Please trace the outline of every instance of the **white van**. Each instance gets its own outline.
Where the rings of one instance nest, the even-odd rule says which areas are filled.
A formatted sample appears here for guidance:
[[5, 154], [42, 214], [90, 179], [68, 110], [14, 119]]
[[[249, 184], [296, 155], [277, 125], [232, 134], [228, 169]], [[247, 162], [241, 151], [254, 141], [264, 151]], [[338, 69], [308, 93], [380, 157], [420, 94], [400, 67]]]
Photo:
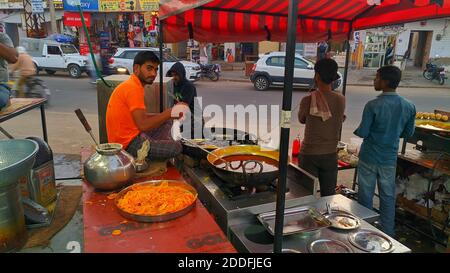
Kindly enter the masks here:
[[85, 72], [88, 73], [87, 61], [89, 57], [80, 55], [75, 46], [71, 44], [61, 43], [51, 40], [46, 39], [22, 38], [20, 42], [21, 46], [25, 47], [29, 55], [31, 55], [38, 74], [40, 70], [45, 70], [47, 74], [52, 75], [57, 71], [61, 70], [64, 71], [68, 71], [70, 76], [76, 78], [80, 77], [81, 73]]

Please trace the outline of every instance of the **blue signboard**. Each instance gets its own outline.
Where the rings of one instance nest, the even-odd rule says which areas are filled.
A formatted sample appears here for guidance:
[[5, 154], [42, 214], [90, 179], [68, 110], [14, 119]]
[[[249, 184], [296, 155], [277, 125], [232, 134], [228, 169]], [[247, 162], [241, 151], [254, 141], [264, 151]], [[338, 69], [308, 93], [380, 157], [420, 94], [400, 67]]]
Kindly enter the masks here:
[[[98, 11], [98, 0], [81, 0], [81, 7], [83, 11]], [[66, 11], [78, 11], [78, 10], [77, 6], [71, 6], [69, 3], [74, 1], [67, 0], [63, 0], [63, 9]]]

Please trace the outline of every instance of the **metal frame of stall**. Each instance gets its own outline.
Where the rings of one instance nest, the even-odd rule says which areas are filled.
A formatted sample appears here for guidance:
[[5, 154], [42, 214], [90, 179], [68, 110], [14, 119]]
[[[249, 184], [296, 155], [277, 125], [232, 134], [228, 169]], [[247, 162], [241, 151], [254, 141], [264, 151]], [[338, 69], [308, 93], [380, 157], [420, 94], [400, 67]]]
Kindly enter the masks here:
[[[280, 143], [280, 151], [279, 166], [280, 174], [277, 193], [275, 229], [274, 240], [274, 253], [282, 253], [282, 244], [284, 219], [285, 199], [284, 193], [286, 189], [287, 173], [288, 157], [291, 109], [293, 82], [294, 64], [297, 24], [297, 20], [303, 18], [298, 13], [298, 6], [299, 0], [289, 0], [287, 19], [287, 36], [285, 66], [285, 72], [284, 76], [285, 82], [283, 90]], [[342, 93], [345, 97], [346, 90], [350, 50], [350, 46], [349, 42], [352, 34], [354, 21], [363, 16], [377, 6], [371, 5], [348, 21], [351, 25], [347, 34], [346, 47], [346, 54]], [[163, 53], [163, 37], [164, 19], [159, 19], [159, 25], [160, 57], [162, 61]], [[162, 81], [164, 71], [161, 61], [160, 68], [160, 80]], [[342, 20], [323, 18], [312, 18], [315, 19], [325, 19], [331, 21], [342, 21]], [[189, 36], [193, 39], [193, 32], [189, 28]], [[163, 97], [163, 89], [160, 85], [160, 97]], [[263, 14], [265, 13], [253, 12], [249, 11], [250, 14]], [[160, 111], [163, 111], [163, 105], [160, 101]], [[270, 31], [268, 36], [270, 38]]]
[[[290, 127], [291, 109], [293, 82], [294, 64], [296, 37], [296, 24], [298, 17], [298, 0], [289, 0], [287, 38], [286, 49], [285, 76], [285, 84], [283, 90], [281, 125], [280, 146], [280, 153], [279, 168], [280, 172], [279, 185], [277, 193], [276, 212], [275, 234], [274, 239], [274, 253], [281, 253], [282, 249], [282, 233], [284, 223], [285, 195], [283, 194], [286, 190], [288, 156]], [[347, 80], [350, 49], [349, 41], [352, 33], [352, 27], [350, 24], [350, 29], [347, 36], [346, 47], [346, 56], [343, 80], [343, 88], [342, 93], [345, 97]], [[160, 60], [163, 59], [163, 38], [164, 20], [159, 20], [159, 40]], [[377, 6], [370, 6], [355, 18], [356, 19]], [[163, 66], [161, 61], [160, 66], [160, 82], [162, 82], [163, 76]], [[160, 84], [160, 98], [163, 98], [163, 86]], [[160, 104], [160, 112], [163, 112], [163, 103], [161, 99]], [[188, 34], [192, 37], [192, 31]], [[258, 14], [256, 11], [254, 14]]]

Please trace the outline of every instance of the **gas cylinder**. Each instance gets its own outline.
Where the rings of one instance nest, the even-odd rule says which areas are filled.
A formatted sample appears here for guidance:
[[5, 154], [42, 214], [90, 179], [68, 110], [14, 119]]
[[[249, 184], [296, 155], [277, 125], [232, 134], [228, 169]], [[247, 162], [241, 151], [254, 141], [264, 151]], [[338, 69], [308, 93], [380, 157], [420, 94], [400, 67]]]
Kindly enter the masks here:
[[27, 183], [21, 183], [21, 189], [22, 195], [27, 197], [41, 205], [48, 208], [57, 198], [57, 192], [56, 188], [53, 155], [51, 148], [45, 141], [37, 137], [28, 137], [27, 139], [35, 140], [39, 147], [34, 165], [31, 170]]

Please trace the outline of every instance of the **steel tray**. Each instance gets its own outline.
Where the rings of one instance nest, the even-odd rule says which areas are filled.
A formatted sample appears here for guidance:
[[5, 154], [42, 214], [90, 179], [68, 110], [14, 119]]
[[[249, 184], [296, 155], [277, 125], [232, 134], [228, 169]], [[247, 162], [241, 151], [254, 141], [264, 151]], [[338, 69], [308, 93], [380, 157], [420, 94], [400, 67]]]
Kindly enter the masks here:
[[[327, 227], [331, 225], [331, 222], [324, 217], [318, 212], [316, 208], [308, 206], [298, 207], [290, 208], [285, 210], [284, 219], [283, 235], [288, 235], [298, 233], [310, 232], [319, 230], [319, 229]], [[271, 235], [274, 235], [275, 227], [275, 211], [258, 214], [257, 218]]]
[[[195, 206], [197, 199], [198, 194], [196, 190], [190, 185], [183, 181], [169, 180], [152, 180], [134, 184], [120, 191], [115, 198], [114, 203], [119, 212], [123, 217], [140, 222], [159, 222], [168, 221], [182, 216], [188, 213]], [[147, 215], [141, 215], [129, 213], [119, 208], [118, 204], [118, 200], [124, 196], [127, 192], [131, 190], [133, 186], [140, 185], [152, 185], [156, 186], [164, 182], [168, 182], [168, 186], [176, 186], [184, 188], [194, 194], [195, 198], [193, 203], [185, 208], [181, 210], [174, 212], [162, 215], [153, 216]]]

